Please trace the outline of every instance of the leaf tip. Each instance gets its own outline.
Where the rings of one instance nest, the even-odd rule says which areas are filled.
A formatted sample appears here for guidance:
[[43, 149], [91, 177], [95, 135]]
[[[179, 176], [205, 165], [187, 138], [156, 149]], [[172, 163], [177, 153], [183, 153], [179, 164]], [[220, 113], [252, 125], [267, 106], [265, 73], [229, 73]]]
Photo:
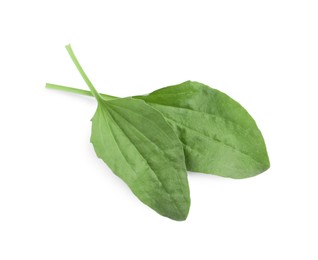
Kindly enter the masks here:
[[189, 196], [186, 200], [186, 204], [185, 202], [181, 207], [181, 204], [178, 208], [178, 211], [176, 212], [174, 212], [173, 216], [170, 216], [168, 217], [176, 221], [185, 221], [187, 218], [189, 214], [191, 201], [190, 198], [190, 194]]

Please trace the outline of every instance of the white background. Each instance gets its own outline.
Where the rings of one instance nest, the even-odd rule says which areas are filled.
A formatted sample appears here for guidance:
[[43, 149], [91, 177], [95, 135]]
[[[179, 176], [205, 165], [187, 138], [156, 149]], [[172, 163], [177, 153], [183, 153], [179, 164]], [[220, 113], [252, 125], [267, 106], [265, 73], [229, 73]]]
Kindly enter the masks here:
[[[27, 1], [1, 0], [0, 5], [0, 185], [0, 259], [192, 259], [307, 259], [318, 259], [318, 224], [317, 201], [318, 195], [317, 144], [318, 28], [317, 1], [300, 0], [234, 1], [162, 1], [66, 1]], [[260, 176], [243, 180], [234, 180], [196, 173], [189, 173], [192, 203], [188, 220], [177, 222], [160, 216], [140, 202], [120, 179], [115, 176], [95, 155], [90, 141], [90, 121], [97, 104], [92, 98], [44, 89], [45, 82], [61, 84], [87, 89], [64, 48], [67, 43], [72, 43], [73, 48], [88, 75], [99, 91], [113, 95], [126, 96], [149, 93], [155, 89], [189, 80], [199, 81], [225, 92], [242, 104], [256, 120], [265, 138], [272, 167]]]

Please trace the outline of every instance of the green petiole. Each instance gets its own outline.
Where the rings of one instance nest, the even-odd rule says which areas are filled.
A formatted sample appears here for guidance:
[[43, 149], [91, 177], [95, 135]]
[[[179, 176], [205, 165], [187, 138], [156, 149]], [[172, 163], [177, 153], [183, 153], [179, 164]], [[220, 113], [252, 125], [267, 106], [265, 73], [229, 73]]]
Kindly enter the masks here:
[[[51, 89], [63, 91], [77, 94], [89, 96], [94, 97], [94, 96], [91, 91], [84, 90], [71, 87], [70, 87], [59, 85], [54, 84], [46, 83], [46, 88]], [[107, 100], [111, 100], [118, 99], [118, 97], [113, 96], [99, 93], [99, 95], [103, 97], [103, 99]]]
[[73, 62], [84, 80], [91, 91], [91, 92], [98, 102], [102, 100], [103, 100], [102, 96], [99, 94], [93, 85], [84, 71], [77, 58], [72, 49], [71, 45], [70, 44], [66, 46], [65, 46]]

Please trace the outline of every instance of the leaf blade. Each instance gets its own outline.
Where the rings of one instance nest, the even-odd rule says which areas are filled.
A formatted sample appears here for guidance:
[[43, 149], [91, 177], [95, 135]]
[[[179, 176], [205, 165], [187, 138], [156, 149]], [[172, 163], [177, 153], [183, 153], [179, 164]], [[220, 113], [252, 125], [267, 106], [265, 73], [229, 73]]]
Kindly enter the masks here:
[[187, 168], [188, 170], [206, 173], [210, 173], [225, 177], [238, 178], [245, 178], [254, 176], [268, 169], [270, 165], [263, 137], [254, 120], [242, 106], [225, 94], [200, 83], [188, 81], [177, 85], [157, 90], [145, 96], [136, 96], [135, 98], [142, 99], [162, 113], [177, 134], [184, 146]]
[[[190, 205], [190, 197], [182, 145], [171, 128], [166, 122], [160, 113], [148, 105], [143, 101], [130, 98], [124, 98], [105, 102], [99, 106], [92, 120], [92, 132], [91, 141], [97, 154], [113, 171], [117, 175], [126, 182], [132, 191], [141, 201], [155, 210], [160, 214], [176, 220], [183, 220], [187, 217]], [[143, 123], [147, 120], [147, 124]]]

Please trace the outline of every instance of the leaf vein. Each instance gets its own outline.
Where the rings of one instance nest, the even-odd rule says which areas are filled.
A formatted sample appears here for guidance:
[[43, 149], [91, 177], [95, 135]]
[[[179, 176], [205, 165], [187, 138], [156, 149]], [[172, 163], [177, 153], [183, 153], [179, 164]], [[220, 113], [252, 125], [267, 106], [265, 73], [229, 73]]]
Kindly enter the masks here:
[[231, 145], [221, 141], [213, 137], [207, 135], [195, 129], [185, 125], [175, 120], [168, 117], [167, 118], [167, 119], [190, 130], [195, 132], [208, 139], [218, 143], [222, 144], [227, 147], [248, 157], [259, 164], [263, 164], [262, 163], [252, 157], [247, 153]]
[[[161, 179], [156, 173], [148, 161], [137, 147], [134, 144], [134, 146], [138, 152], [145, 161], [149, 167], [151, 171], [156, 178], [159, 182], [171, 200], [175, 202], [173, 205], [179, 210], [182, 211], [179, 207], [176, 200], [174, 198], [168, 191], [167, 188]], [[117, 114], [132, 126], [147, 139], [151, 142], [153, 142], [147, 137], [138, 129], [130, 122], [119, 113], [115, 110], [113, 109], [112, 111], [116, 112]], [[116, 124], [121, 131], [122, 131], [129, 141], [133, 144], [132, 140], [130, 138], [127, 134], [120, 126], [117, 122]], [[114, 122], [116, 122], [113, 117], [112, 115], [111, 117]], [[180, 180], [180, 176], [178, 176], [179, 182]], [[158, 147], [156, 143], [155, 145]], [[160, 147], [159, 150], [161, 150]], [[119, 107], [121, 106], [116, 106]], [[183, 195], [184, 197], [184, 194]]]
[[[256, 135], [254, 131], [250, 130], [249, 128], [245, 128], [240, 125], [237, 123], [231, 120], [221, 116], [214, 114], [206, 112], [198, 111], [195, 110], [190, 108], [180, 107], [168, 105], [155, 103], [153, 102], [148, 102], [147, 100], [147, 103], [153, 104], [156, 106], [161, 106], [168, 107], [176, 109], [191, 111], [191, 112], [206, 115], [206, 114], [220, 119], [224, 121], [226, 121], [232, 124], [233, 125], [237, 126], [238, 128], [244, 132], [249, 135], [251, 134]], [[249, 129], [250, 131], [246, 130]], [[165, 116], [166, 118], [166, 115]]]

